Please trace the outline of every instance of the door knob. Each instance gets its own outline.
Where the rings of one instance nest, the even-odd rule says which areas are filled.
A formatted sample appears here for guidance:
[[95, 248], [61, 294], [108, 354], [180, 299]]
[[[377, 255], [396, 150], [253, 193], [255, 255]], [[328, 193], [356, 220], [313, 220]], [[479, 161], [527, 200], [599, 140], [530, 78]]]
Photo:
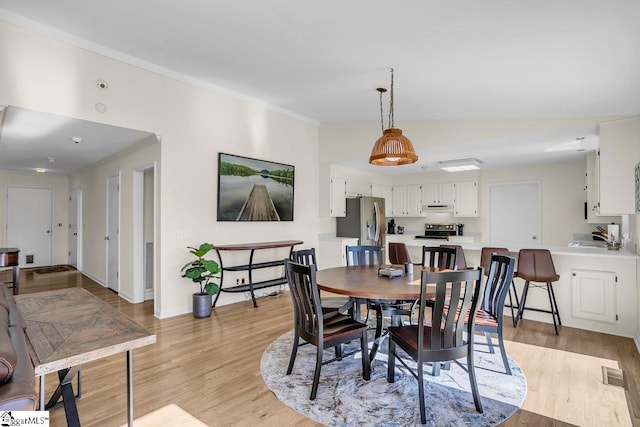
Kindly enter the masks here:
[[532, 239], [535, 240], [537, 239], [537, 236], [533, 235], [535, 236], [532, 236]]
[[109, 236], [105, 236], [104, 239], [105, 240], [110, 240]]
[[46, 233], [49, 234], [51, 233], [51, 230], [46, 230]]

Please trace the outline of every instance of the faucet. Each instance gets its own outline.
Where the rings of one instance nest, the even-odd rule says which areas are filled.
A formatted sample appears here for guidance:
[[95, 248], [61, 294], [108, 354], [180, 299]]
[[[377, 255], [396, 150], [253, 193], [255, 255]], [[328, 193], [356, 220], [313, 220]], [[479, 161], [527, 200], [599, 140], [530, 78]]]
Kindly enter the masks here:
[[609, 237], [606, 235], [596, 234], [592, 234], [593, 238], [598, 238], [606, 242], [609, 242]]

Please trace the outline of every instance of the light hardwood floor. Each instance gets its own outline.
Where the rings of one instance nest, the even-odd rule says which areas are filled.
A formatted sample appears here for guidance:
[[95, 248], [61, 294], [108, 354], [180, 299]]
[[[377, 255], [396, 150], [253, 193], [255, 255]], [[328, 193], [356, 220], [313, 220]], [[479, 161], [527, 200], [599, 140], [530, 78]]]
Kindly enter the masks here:
[[[157, 335], [157, 344], [134, 350], [135, 416], [139, 417], [174, 403], [209, 426], [243, 426], [247, 425], [288, 426], [311, 426], [315, 423], [279, 402], [263, 383], [260, 373], [260, 360], [265, 347], [277, 337], [292, 328], [291, 302], [288, 293], [259, 299], [260, 308], [254, 309], [250, 301], [215, 308], [211, 319], [195, 319], [189, 314], [162, 320], [153, 317], [153, 301], [132, 305], [119, 298], [116, 294], [74, 271], [42, 274], [23, 269], [21, 275], [21, 294], [76, 286], [84, 287]], [[640, 357], [631, 339], [563, 327], [559, 338], [553, 334], [553, 325], [524, 320], [517, 329], [507, 325], [505, 333], [512, 356], [524, 369], [533, 372], [528, 378], [530, 393], [544, 394], [545, 398], [533, 399], [528, 396], [522, 409], [505, 422], [506, 426], [526, 425], [545, 426], [587, 425], [599, 417], [584, 422], [584, 417], [563, 415], [565, 422], [546, 414], [569, 412], [576, 410], [563, 402], [568, 400], [561, 392], [545, 391], [534, 371], [543, 373], [554, 366], [556, 383], [545, 390], [570, 390], [566, 385], [577, 380], [563, 373], [562, 363], [569, 364], [580, 355], [606, 359], [618, 363], [630, 380], [630, 390], [627, 396], [631, 422], [640, 426], [640, 401], [636, 385], [640, 379]], [[126, 383], [125, 360], [123, 354], [85, 364], [83, 368], [83, 397], [77, 402], [82, 426], [120, 426], [126, 422]], [[62, 408], [51, 411], [51, 426], [66, 425]], [[559, 359], [550, 356], [546, 349], [553, 350], [562, 355]], [[10, 272], [0, 272], [0, 281], [8, 280]], [[51, 376], [47, 378], [48, 389], [53, 386], [55, 378]], [[612, 411], [606, 403], [601, 411]], [[534, 358], [532, 348], [539, 352]], [[567, 393], [576, 394], [575, 387]], [[614, 412], [613, 416], [628, 417]]]

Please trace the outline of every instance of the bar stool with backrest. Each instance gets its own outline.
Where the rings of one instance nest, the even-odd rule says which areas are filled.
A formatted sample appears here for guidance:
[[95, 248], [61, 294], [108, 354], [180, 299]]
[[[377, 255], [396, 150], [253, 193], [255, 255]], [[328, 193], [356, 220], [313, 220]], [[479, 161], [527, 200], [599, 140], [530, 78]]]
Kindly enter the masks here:
[[389, 259], [391, 264], [398, 265], [403, 265], [406, 263], [412, 263], [407, 247], [405, 243], [397, 243], [391, 242], [388, 244], [389, 252]]
[[[496, 254], [501, 256], [510, 257], [510, 252], [507, 248], [499, 247], [483, 247], [481, 251], [481, 257], [480, 264], [483, 268], [486, 276], [488, 274], [492, 255]], [[513, 279], [512, 280], [508, 290], [509, 302], [509, 306], [511, 310], [511, 314], [514, 327], [517, 327], [517, 311], [519, 307], [519, 297]], [[515, 304], [514, 306], [513, 299], [515, 297]], [[513, 297], [511, 296], [513, 291]]]
[[[555, 270], [551, 254], [547, 249], [521, 249], [518, 256], [517, 277], [524, 279], [525, 283], [520, 301], [517, 319], [522, 319], [524, 309], [535, 311], [548, 313], [552, 314], [553, 322], [556, 335], [559, 335], [558, 328], [561, 322], [554, 291], [552, 283], [558, 281], [560, 277]], [[526, 302], [530, 285], [534, 287], [546, 288], [549, 298], [550, 310], [526, 307]]]

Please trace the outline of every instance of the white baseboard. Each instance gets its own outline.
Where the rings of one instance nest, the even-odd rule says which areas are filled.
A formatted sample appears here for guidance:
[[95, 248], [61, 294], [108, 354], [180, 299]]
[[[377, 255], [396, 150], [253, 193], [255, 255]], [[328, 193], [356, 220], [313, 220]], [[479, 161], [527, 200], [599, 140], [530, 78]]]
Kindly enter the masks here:
[[82, 270], [81, 273], [97, 283], [104, 287], [107, 287], [105, 282], [92, 275], [84, 270]]

